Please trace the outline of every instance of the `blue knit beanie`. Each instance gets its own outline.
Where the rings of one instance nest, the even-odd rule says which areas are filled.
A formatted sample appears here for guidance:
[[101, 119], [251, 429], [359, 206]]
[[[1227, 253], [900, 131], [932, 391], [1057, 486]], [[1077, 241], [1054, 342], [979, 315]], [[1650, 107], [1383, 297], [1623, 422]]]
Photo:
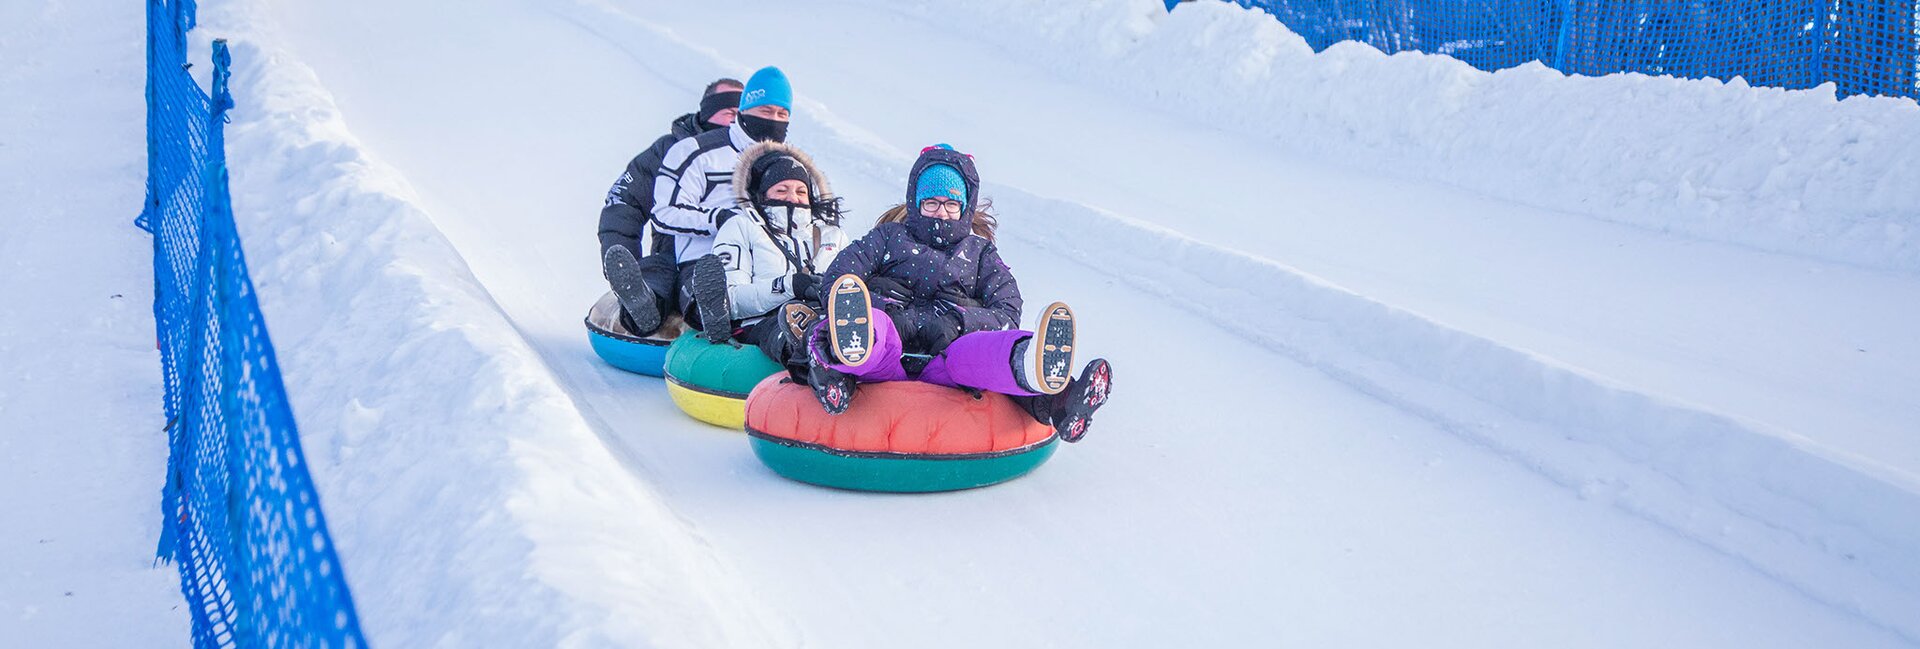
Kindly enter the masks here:
[[939, 197], [957, 201], [965, 205], [967, 200], [965, 183], [960, 172], [949, 164], [935, 164], [924, 169], [919, 177], [915, 195], [916, 204], [929, 198]]
[[792, 94], [789, 82], [785, 74], [777, 67], [769, 66], [756, 71], [746, 83], [738, 108], [742, 112], [761, 105], [774, 105], [792, 111]]

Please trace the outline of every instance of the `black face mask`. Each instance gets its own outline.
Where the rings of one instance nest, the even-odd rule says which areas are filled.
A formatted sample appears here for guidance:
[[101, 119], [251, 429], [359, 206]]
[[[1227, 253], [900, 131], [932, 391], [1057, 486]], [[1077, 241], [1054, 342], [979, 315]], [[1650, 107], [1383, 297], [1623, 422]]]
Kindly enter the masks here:
[[784, 121], [776, 121], [744, 113], [737, 115], [736, 121], [747, 135], [756, 141], [785, 142], [789, 122]]
[[756, 200], [755, 206], [775, 230], [785, 232], [812, 223], [814, 219], [809, 205], [779, 200]]
[[697, 117], [701, 129], [709, 130], [723, 127], [710, 121], [714, 116], [722, 111], [737, 107], [741, 93], [737, 91], [715, 93], [702, 99]]
[[938, 248], [945, 248], [966, 237], [970, 231], [971, 214], [965, 214], [957, 219], [942, 219], [921, 214], [914, 205], [913, 210], [906, 221], [910, 234], [919, 242]]

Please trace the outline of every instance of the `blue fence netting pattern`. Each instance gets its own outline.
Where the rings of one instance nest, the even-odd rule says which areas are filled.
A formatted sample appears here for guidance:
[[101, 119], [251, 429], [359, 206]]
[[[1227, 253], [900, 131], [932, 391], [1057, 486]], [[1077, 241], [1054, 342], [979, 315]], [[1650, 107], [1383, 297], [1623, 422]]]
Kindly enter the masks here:
[[[1742, 76], [1750, 84], [1799, 89], [1832, 82], [1841, 96], [1864, 94], [1920, 98], [1920, 0], [1232, 0], [1242, 5], [1265, 10], [1305, 39], [1317, 52], [1340, 41], [1360, 41], [1388, 53], [1415, 51], [1450, 55], [1483, 70], [1497, 70], [1535, 61], [1571, 74], [1598, 75], [1622, 72], [1727, 80]], [[1169, 9], [1182, 0], [1168, 0]]]
[[188, 74], [186, 33], [194, 24], [192, 0], [148, 0], [147, 118], [149, 153], [147, 199], [137, 223], [154, 234], [155, 318], [161, 356], [170, 451], [162, 503], [164, 522], [158, 557], [176, 562], [190, 613], [195, 647], [365, 647], [358, 619], [306, 465], [275, 356], [247, 269], [230, 206], [222, 126], [233, 103], [227, 88], [230, 56], [224, 42], [214, 41], [211, 97]]

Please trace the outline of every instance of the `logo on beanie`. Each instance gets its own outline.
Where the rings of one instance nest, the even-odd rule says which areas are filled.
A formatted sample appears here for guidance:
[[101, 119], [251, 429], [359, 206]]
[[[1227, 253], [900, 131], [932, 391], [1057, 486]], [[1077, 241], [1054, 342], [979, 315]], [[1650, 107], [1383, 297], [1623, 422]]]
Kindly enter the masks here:
[[959, 188], [949, 188], [948, 191], [949, 195], [958, 198], [964, 197], [964, 193], [963, 189]]
[[766, 96], [767, 89], [756, 89], [743, 94], [741, 104], [749, 104], [758, 101]]

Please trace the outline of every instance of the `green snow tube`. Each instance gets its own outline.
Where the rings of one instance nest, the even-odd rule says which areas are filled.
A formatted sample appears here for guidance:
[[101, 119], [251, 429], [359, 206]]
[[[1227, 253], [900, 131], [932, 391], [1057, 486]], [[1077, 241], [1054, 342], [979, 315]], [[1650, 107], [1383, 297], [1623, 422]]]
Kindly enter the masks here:
[[717, 426], [739, 430], [744, 427], [746, 399], [756, 384], [771, 375], [784, 372], [784, 368], [770, 359], [757, 347], [733, 342], [717, 344], [709, 342], [696, 331], [687, 330], [667, 348], [664, 371], [669, 394], [677, 406], [693, 418]]

